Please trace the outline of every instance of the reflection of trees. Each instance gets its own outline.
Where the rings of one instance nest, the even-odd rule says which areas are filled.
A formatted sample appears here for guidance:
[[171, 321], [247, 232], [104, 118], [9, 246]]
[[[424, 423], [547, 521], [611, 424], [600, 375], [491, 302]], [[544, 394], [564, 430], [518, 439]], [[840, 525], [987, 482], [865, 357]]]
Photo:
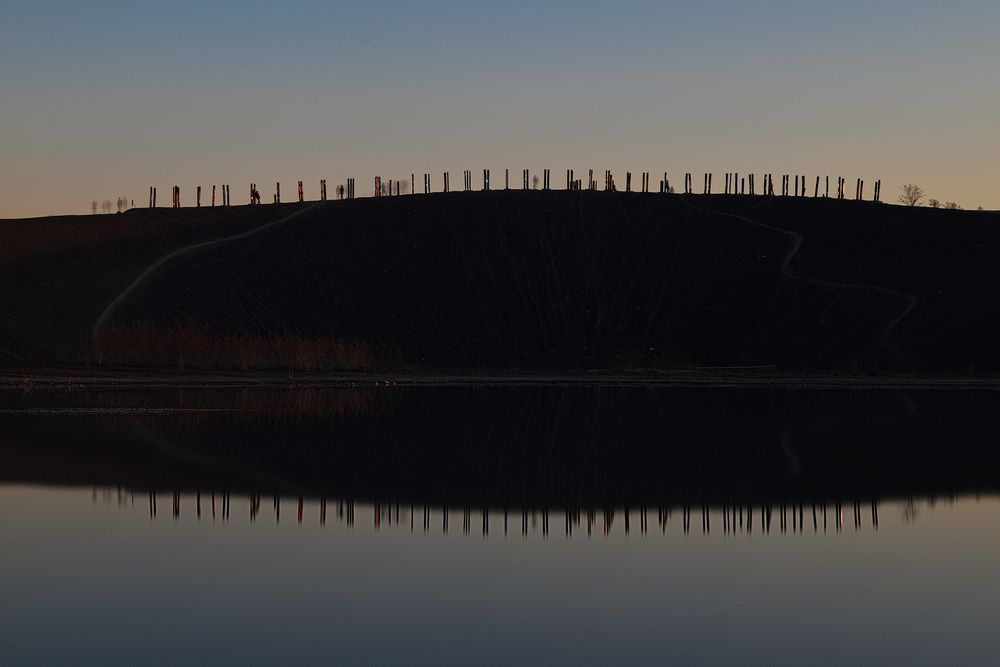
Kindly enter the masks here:
[[901, 508], [901, 517], [904, 523], [911, 524], [917, 519], [919, 512], [916, 504], [911, 497]]

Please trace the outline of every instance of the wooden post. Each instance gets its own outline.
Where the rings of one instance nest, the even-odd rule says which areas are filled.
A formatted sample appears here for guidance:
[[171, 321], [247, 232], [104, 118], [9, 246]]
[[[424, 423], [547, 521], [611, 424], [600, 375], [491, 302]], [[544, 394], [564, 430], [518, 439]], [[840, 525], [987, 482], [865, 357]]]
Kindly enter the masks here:
[[814, 197], [814, 198], [818, 198], [818, 193], [820, 182], [820, 178], [818, 175], [815, 182]]
[[631, 192], [631, 172], [627, 172], [626, 175], [626, 192]]
[[825, 198], [829, 198], [829, 176], [825, 176]]
[[505, 185], [504, 189], [509, 191], [509, 168], [505, 168]]
[[201, 192], [202, 188], [201, 186], [197, 186], [196, 193], [196, 207], [200, 209], [201, 203]]
[[303, 203], [304, 199], [303, 181], [298, 181], [298, 201]]

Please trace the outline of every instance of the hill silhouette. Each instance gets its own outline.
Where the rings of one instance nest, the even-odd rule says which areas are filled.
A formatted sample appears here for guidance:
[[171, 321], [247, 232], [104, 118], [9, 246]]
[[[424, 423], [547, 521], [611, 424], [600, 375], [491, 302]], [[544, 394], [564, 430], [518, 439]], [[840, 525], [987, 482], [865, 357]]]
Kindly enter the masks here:
[[153, 331], [192, 327], [208, 336], [327, 337], [396, 348], [401, 363], [440, 368], [576, 368], [770, 365], [789, 370], [964, 372], [1000, 372], [996, 337], [1000, 321], [995, 295], [1000, 291], [1000, 214], [922, 209], [829, 199], [556, 191], [493, 191], [230, 208], [133, 210], [125, 214], [0, 221], [0, 358], [6, 364], [33, 365], [88, 361], [94, 334], [111, 327], [139, 324]]

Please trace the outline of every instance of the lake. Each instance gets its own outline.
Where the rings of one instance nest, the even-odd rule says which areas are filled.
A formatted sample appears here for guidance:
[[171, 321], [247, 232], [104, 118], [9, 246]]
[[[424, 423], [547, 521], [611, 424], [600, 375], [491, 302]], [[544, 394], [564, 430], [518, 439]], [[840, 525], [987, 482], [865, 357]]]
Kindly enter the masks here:
[[991, 625], [1000, 610], [1000, 450], [1000, 393], [983, 389], [611, 387], [386, 387], [203, 390], [189, 389], [25, 392], [0, 395], [0, 640], [4, 663], [241, 663], [482, 664], [843, 663], [995, 664], [1000, 657], [1000, 636]]

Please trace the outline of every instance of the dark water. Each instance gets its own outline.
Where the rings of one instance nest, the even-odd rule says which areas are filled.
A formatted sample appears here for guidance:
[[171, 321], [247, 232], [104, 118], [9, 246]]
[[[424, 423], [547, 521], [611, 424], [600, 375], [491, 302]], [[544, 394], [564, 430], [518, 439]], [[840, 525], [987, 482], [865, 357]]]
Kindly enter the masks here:
[[1000, 657], [1000, 637], [993, 626], [1000, 608], [1000, 415], [997, 392], [560, 388], [376, 388], [371, 389], [58, 393], [0, 397], [0, 658], [5, 663], [427, 663], [730, 663], [751, 664], [852, 663], [995, 664]]

